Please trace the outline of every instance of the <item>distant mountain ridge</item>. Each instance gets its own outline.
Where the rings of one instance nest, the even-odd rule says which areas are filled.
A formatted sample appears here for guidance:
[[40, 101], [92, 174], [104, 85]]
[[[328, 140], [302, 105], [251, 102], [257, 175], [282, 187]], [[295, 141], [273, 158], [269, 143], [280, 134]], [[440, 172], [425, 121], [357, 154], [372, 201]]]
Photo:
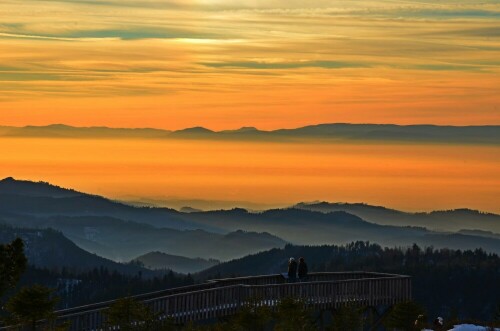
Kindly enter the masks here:
[[[297, 208], [279, 209], [273, 209], [261, 212], [252, 213], [237, 208], [232, 210], [210, 211], [189, 214], [191, 220], [200, 224], [207, 224], [231, 231], [238, 229], [257, 231], [264, 231], [275, 234], [291, 243], [306, 245], [345, 244], [353, 240], [358, 240], [376, 242], [386, 246], [406, 246], [412, 243], [442, 248], [446, 247], [457, 249], [472, 249], [480, 247], [488, 251], [500, 253], [500, 240], [476, 234], [459, 234], [451, 232], [438, 232], [429, 230], [422, 226], [411, 225], [383, 225], [368, 221], [360, 217], [344, 211], [337, 211], [325, 212], [306, 210]], [[497, 227], [499, 223], [495, 223]]]
[[375, 206], [362, 203], [341, 203], [319, 202], [313, 202], [311, 203], [299, 203], [293, 206], [295, 208], [321, 212], [326, 213], [341, 211], [355, 215], [368, 221], [383, 225], [416, 226], [421, 226], [432, 230], [449, 231], [472, 230], [485, 230], [500, 233], [500, 215], [464, 208], [451, 210], [411, 213], [388, 208], [380, 206]]
[[44, 126], [6, 127], [0, 127], [0, 137], [45, 137], [62, 138], [66, 137], [87, 138], [109, 138], [196, 139], [241, 140], [269, 140], [290, 141], [306, 139], [326, 140], [383, 141], [418, 142], [425, 143], [434, 143], [500, 144], [500, 126], [496, 125], [480, 126], [450, 126], [426, 125], [363, 124], [333, 123], [312, 125], [291, 129], [281, 129], [266, 131], [257, 129], [253, 127], [244, 127], [234, 130], [215, 131], [202, 127], [195, 127], [174, 131], [146, 128], [119, 128], [97, 127], [75, 127], [59, 124]]
[[117, 138], [165, 138], [171, 131], [161, 129], [145, 128], [120, 128], [98, 127], [77, 127], [61, 124], [51, 124], [53, 125], [41, 126], [34, 126], [16, 127], [0, 126], [0, 136], [13, 137], [44, 137], [63, 138], [67, 137], [84, 138], [104, 138], [108, 137]]

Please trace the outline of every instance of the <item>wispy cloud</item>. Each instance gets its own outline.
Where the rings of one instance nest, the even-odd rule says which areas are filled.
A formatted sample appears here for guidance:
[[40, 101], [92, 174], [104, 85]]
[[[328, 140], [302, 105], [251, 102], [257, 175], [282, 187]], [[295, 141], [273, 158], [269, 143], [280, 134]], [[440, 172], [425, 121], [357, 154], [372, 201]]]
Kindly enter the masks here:
[[[75, 109], [66, 118], [97, 118], [107, 111], [124, 114], [124, 118], [134, 118], [136, 113], [148, 113], [153, 118], [183, 126], [194, 118], [220, 125], [230, 120], [233, 126], [263, 123], [269, 125], [284, 118], [279, 113], [286, 110], [286, 121], [294, 121], [294, 125], [310, 123], [310, 109], [315, 109], [315, 121], [362, 121], [366, 115], [385, 122], [438, 121], [498, 121], [500, 57], [500, 7], [497, 1], [445, 0], [439, 2], [384, 0], [313, 0], [305, 2], [298, 0], [109, 0], [2, 0], [0, 4], [0, 92], [3, 102], [9, 100], [9, 109], [28, 112], [35, 102]], [[19, 121], [21, 116], [8, 115], [12, 121]], [[74, 101], [79, 97], [98, 101]], [[34, 115], [42, 117], [45, 112], [41, 111]]]
[[330, 69], [353, 68], [365, 68], [369, 66], [362, 63], [349, 62], [335, 61], [304, 61], [302, 62], [241, 62], [218, 62], [210, 63], [206, 62], [200, 64], [207, 66], [217, 68], [239, 68], [262, 69], [287, 69], [310, 68], [323, 68]]

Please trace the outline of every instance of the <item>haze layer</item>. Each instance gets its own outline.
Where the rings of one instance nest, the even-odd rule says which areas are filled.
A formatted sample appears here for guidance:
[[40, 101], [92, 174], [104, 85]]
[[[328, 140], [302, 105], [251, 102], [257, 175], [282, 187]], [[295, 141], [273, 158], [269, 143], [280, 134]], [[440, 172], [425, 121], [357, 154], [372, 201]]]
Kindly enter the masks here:
[[285, 205], [300, 201], [318, 200], [364, 202], [411, 210], [424, 210], [467, 207], [496, 212], [500, 211], [498, 202], [500, 183], [500, 153], [497, 145], [463, 145], [366, 142], [339, 143], [299, 142], [263, 142], [160, 139], [69, 139], [1, 137], [0, 177], [12, 176], [25, 179], [40, 180], [114, 198], [140, 198], [163, 199], [170, 197], [189, 199], [248, 201], [263, 205]]

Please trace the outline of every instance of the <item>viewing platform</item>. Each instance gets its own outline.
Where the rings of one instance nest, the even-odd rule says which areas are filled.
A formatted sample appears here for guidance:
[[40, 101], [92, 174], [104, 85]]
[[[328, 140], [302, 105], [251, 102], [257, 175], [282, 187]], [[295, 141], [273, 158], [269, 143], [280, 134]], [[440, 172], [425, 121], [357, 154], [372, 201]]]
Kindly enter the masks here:
[[[233, 315], [245, 304], [251, 302], [268, 306], [273, 310], [281, 299], [289, 297], [299, 298], [312, 308], [316, 310], [334, 310], [344, 305], [355, 304], [368, 307], [391, 306], [398, 303], [411, 300], [411, 277], [402, 275], [368, 272], [326, 272], [309, 274], [306, 281], [288, 282], [281, 274], [211, 280], [205, 283], [165, 290], [134, 296], [135, 299], [141, 301], [157, 313], [160, 320], [169, 318], [179, 324], [192, 321], [215, 320]], [[69, 323], [69, 331], [84, 331], [103, 330], [104, 324], [103, 312], [115, 301], [109, 301], [57, 311], [57, 324], [64, 323]]]

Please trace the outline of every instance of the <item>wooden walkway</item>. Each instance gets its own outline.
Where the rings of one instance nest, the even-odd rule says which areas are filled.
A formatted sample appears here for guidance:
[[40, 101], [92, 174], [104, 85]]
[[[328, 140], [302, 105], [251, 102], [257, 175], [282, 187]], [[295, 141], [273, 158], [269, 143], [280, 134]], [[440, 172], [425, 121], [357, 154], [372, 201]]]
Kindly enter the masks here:
[[[376, 307], [382, 305], [388, 306], [411, 299], [411, 278], [407, 276], [367, 272], [339, 272], [335, 273], [311, 273], [305, 282], [288, 283], [281, 275], [272, 275], [236, 278], [214, 280], [201, 284], [177, 288], [140, 295], [133, 297], [143, 302], [162, 318], [170, 318], [180, 324], [190, 321], [197, 321], [221, 318], [231, 315], [237, 312], [239, 308], [252, 300], [260, 305], [265, 305], [274, 308], [280, 299], [288, 297], [300, 298], [314, 309], [324, 310], [338, 308], [343, 305], [355, 303], [360, 305]], [[112, 301], [63, 310], [57, 312], [57, 323], [69, 322], [70, 331], [87, 331], [102, 330], [104, 323], [102, 311], [108, 308]]]

